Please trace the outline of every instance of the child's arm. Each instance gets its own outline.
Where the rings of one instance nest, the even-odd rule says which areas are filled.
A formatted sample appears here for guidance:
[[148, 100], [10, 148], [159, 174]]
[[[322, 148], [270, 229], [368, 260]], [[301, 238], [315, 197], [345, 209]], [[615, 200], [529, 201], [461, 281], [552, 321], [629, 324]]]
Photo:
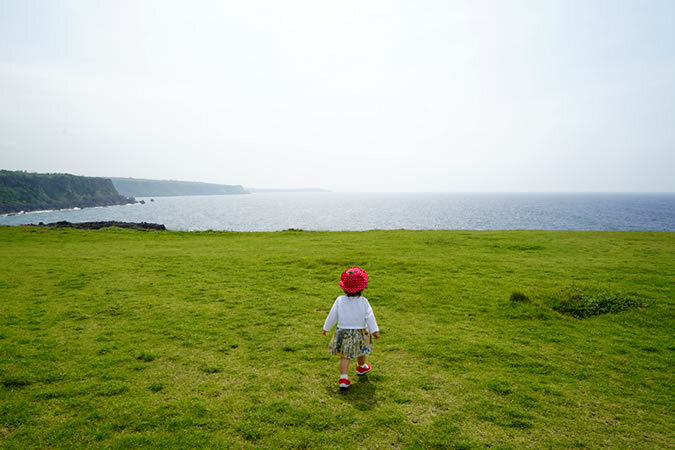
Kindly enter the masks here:
[[336, 324], [338, 319], [337, 306], [337, 299], [333, 305], [327, 317], [323, 326], [323, 335], [326, 335], [327, 331], [329, 331]]
[[365, 318], [367, 327], [371, 334], [377, 339], [379, 338], [379, 329], [372, 309], [370, 305], [366, 299], [366, 314]]

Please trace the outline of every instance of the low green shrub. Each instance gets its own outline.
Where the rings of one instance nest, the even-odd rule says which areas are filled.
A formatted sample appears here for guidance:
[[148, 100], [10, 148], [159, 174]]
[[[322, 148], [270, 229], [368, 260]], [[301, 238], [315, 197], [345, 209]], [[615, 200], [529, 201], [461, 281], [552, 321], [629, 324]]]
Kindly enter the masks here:
[[0, 383], [6, 388], [21, 388], [32, 384], [32, 381], [27, 378], [27, 377], [19, 375], [21, 376], [5, 376]]
[[141, 352], [137, 357], [138, 360], [146, 362], [150, 362], [154, 360], [155, 360], [156, 356], [154, 354], [147, 352]]
[[643, 302], [637, 297], [633, 295], [616, 292], [609, 292], [605, 291], [595, 292], [589, 292], [576, 288], [567, 288], [562, 291], [561, 297], [553, 307], [554, 310], [578, 318], [585, 318], [597, 315], [620, 312], [636, 308], [643, 306]]
[[510, 300], [513, 302], [530, 302], [530, 301], [529, 297], [522, 293], [517, 291], [515, 291], [510, 295]]
[[153, 392], [158, 392], [164, 389], [164, 385], [161, 383], [153, 383], [149, 385], [148, 389]]

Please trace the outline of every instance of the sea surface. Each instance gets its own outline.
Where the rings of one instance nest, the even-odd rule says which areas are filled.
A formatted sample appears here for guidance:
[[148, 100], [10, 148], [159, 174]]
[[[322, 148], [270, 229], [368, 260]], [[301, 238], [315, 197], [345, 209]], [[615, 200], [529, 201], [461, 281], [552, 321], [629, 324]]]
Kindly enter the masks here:
[[116, 220], [121, 221], [162, 223], [169, 229], [191, 231], [195, 230], [272, 231], [294, 228], [308, 230], [439, 229], [505, 230], [510, 229], [573, 230], [612, 230], [675, 231], [675, 193], [651, 194], [539, 193], [258, 193], [245, 195], [163, 197], [143, 198], [145, 204], [28, 213], [10, 216], [0, 216], [0, 225], [14, 225], [43, 222], [47, 223], [64, 220], [72, 222]]

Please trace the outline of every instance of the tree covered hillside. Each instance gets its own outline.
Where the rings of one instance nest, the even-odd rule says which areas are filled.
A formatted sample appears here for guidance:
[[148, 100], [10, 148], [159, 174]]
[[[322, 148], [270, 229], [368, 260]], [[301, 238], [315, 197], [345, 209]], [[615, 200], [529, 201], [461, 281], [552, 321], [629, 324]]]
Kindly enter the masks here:
[[14, 171], [0, 170], [0, 213], [8, 213], [34, 210], [117, 205], [135, 202], [135, 199], [122, 196], [116, 190], [110, 179], [105, 178], [77, 176], [68, 174], [43, 174]]

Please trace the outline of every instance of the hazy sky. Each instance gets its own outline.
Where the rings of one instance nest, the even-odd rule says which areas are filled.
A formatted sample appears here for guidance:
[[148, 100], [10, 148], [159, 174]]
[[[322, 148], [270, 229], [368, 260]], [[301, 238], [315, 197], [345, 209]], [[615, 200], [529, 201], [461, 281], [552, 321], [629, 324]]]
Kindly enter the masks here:
[[0, 168], [100, 176], [121, 176], [201, 181], [257, 187], [317, 186], [338, 191], [675, 191], [675, 1], [564, 0], [498, 1], [195, 1], [60, 1], [0, 0]]

